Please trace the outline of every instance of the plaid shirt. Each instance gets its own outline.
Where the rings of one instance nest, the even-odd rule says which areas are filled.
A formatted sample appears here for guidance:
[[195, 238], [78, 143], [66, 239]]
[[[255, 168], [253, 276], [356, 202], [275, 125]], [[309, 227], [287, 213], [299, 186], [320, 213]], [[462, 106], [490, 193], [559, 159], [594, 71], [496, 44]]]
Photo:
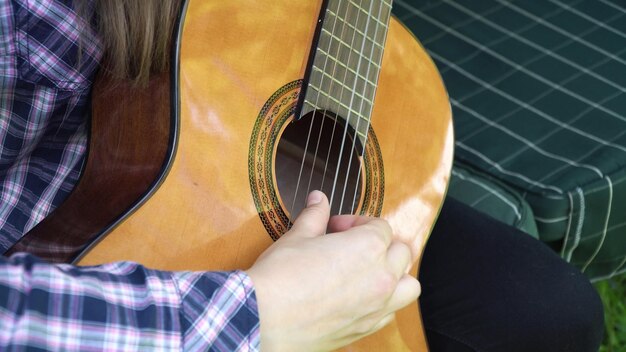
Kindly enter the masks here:
[[[0, 250], [5, 251], [64, 200], [78, 179], [85, 153], [87, 136], [86, 119], [91, 83], [102, 54], [102, 49], [89, 26], [64, 4], [72, 1], [54, 1], [0, 0], [0, 207]], [[78, 67], [78, 40], [81, 32], [86, 33], [80, 69]]]
[[134, 350], [157, 351], [171, 350], [206, 351], [256, 351], [259, 345], [259, 328], [256, 303], [250, 279], [244, 272], [166, 272], [150, 270], [133, 263], [123, 262], [94, 267], [80, 268], [68, 265], [49, 265], [29, 255], [19, 254], [8, 259], [0, 258], [0, 350], [23, 349], [58, 351], [130, 351]]
[[[258, 313], [252, 282], [243, 271], [203, 273], [154, 271], [133, 263], [116, 263], [92, 268], [78, 268], [67, 265], [49, 265], [29, 255], [18, 255], [0, 260], [0, 349], [73, 350], [127, 351], [132, 350], [257, 350], [260, 342]], [[70, 192], [77, 180], [85, 156], [87, 135], [86, 122], [91, 84], [102, 55], [102, 48], [90, 26], [72, 10], [72, 0], [0, 0], [0, 250], [6, 250], [57, 206]], [[79, 38], [82, 34], [84, 41], [78, 63]]]

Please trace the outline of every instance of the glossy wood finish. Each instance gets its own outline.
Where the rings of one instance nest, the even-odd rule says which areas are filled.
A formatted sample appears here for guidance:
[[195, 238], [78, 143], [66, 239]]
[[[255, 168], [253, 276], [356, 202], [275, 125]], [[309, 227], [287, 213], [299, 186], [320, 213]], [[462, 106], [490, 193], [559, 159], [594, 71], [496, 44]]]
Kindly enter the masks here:
[[[81, 264], [94, 264], [116, 260], [134, 260], [151, 267], [173, 270], [223, 270], [248, 268], [262, 251], [272, 243], [259, 219], [249, 188], [247, 160], [250, 136], [256, 118], [267, 99], [284, 84], [303, 77], [321, 1], [276, 0], [271, 3], [239, 0], [223, 1], [192, 0], [189, 5], [183, 36], [180, 88], [182, 107], [182, 118], [177, 154], [168, 176], [155, 194], [135, 213], [116, 228], [82, 259]], [[408, 31], [395, 20], [391, 22], [372, 122], [381, 147], [385, 168], [385, 195], [382, 216], [390, 222], [395, 232], [413, 241], [415, 251], [419, 256], [440, 208], [446, 189], [452, 162], [452, 131], [450, 105], [438, 72], [430, 59]], [[426, 349], [417, 304], [413, 304], [398, 313], [396, 321], [381, 331], [344, 349], [348, 351], [417, 351]], [[417, 264], [411, 271], [416, 274]]]
[[104, 76], [99, 76], [93, 90], [91, 134], [86, 165], [77, 186], [62, 205], [29, 232], [6, 253], [30, 252], [52, 262], [71, 262], [81, 250], [131, 206], [148, 190], [161, 171], [164, 159], [170, 143], [170, 81], [168, 73], [153, 77], [146, 88], [140, 89], [126, 82], [115, 82]]

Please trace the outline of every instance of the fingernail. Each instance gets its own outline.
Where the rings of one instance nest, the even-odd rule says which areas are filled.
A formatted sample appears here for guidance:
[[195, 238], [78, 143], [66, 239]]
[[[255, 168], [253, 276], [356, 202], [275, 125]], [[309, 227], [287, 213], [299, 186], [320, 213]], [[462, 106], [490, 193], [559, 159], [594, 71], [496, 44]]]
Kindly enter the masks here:
[[312, 191], [309, 195], [307, 199], [307, 207], [317, 204], [321, 202], [323, 198], [323, 193], [319, 191], [315, 190], [317, 191]]

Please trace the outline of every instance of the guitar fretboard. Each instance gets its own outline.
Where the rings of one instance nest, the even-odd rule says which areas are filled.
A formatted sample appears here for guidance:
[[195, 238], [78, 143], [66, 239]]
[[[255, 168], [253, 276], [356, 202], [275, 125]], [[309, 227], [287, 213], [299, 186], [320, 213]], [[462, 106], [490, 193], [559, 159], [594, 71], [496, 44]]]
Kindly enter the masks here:
[[391, 12], [391, 0], [329, 0], [315, 53], [302, 110], [303, 115], [314, 110], [328, 110], [346, 119], [363, 141], [367, 133], [383, 55], [383, 51]]

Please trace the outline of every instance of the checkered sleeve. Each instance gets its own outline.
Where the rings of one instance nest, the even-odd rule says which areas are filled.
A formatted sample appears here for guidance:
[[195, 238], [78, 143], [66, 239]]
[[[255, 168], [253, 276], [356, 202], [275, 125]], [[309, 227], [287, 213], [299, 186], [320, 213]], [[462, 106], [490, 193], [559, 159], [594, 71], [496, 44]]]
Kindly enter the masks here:
[[172, 272], [152, 270], [131, 262], [121, 262], [93, 267], [77, 267], [69, 265], [50, 265], [30, 255], [19, 254], [0, 260], [0, 350], [109, 351], [147, 350], [170, 351], [257, 351], [260, 343], [258, 314], [254, 289], [250, 279], [243, 271], [221, 272]]

